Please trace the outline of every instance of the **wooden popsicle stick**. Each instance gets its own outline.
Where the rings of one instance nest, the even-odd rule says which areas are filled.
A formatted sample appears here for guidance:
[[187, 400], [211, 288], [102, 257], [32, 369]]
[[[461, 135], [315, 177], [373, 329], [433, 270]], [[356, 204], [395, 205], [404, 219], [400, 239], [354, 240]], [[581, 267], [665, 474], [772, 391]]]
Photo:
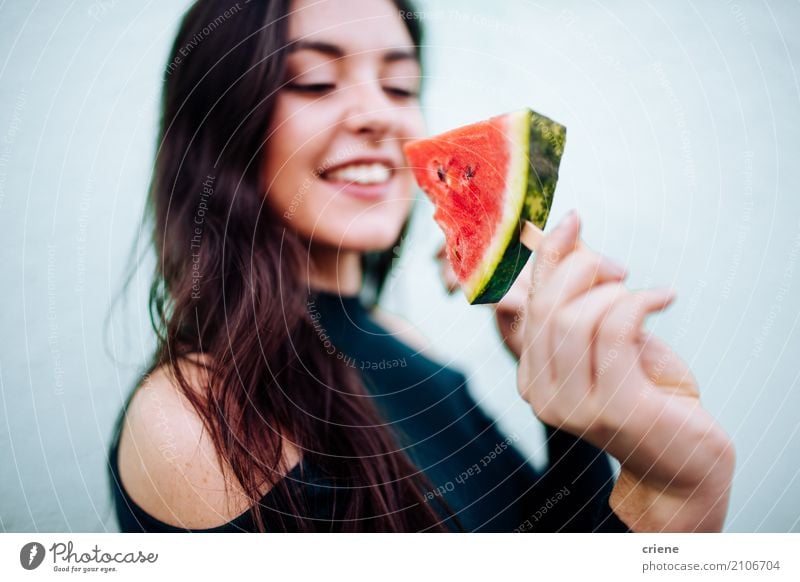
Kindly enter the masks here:
[[529, 220], [524, 220], [523, 227], [520, 236], [520, 242], [530, 250], [534, 252], [538, 251], [538, 249], [545, 235], [542, 230]]
[[[531, 221], [525, 220], [520, 235], [520, 240], [530, 251], [537, 252], [546, 234]], [[576, 249], [584, 248], [583, 243], [579, 240], [576, 245]]]

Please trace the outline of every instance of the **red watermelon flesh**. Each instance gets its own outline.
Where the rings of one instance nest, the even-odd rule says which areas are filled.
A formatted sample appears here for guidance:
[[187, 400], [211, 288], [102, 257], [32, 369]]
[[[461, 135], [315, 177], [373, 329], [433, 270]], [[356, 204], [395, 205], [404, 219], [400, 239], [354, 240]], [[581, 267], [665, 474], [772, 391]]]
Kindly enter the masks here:
[[403, 150], [419, 185], [435, 205], [434, 219], [444, 232], [447, 256], [470, 303], [491, 303], [499, 301], [509, 288], [529, 257], [530, 251], [519, 242], [521, 220], [528, 219], [543, 228], [551, 207], [565, 136], [565, 128], [529, 109], [523, 109], [455, 129], [433, 137], [408, 143]]

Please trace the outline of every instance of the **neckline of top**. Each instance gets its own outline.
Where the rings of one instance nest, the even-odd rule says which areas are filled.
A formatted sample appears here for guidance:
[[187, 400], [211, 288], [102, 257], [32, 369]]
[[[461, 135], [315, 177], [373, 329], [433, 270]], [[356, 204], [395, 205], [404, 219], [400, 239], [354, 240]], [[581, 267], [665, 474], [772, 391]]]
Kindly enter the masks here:
[[363, 304], [360, 295], [356, 293], [354, 294], [350, 293], [344, 294], [324, 289], [314, 288], [309, 288], [309, 297], [316, 299], [320, 299], [339, 304], [349, 310], [354, 308], [360, 311], [368, 311]]

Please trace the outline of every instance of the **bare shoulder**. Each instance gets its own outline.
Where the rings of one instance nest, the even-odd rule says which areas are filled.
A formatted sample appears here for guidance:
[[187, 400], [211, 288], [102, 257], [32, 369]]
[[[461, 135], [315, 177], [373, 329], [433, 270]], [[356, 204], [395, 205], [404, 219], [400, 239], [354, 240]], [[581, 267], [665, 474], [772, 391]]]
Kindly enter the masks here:
[[431, 348], [430, 344], [426, 338], [409, 322], [399, 315], [389, 312], [376, 305], [370, 312], [375, 321], [392, 333], [401, 341], [421, 352], [428, 352]]
[[[205, 529], [224, 524], [247, 510], [251, 504], [238, 483], [233, 481], [229, 471], [223, 473], [221, 460], [200, 417], [178, 386], [171, 372], [160, 367], [144, 380], [137, 388], [128, 408], [120, 437], [118, 454], [119, 476], [123, 486], [134, 502], [155, 518], [171, 525], [193, 529]], [[181, 367], [191, 385], [200, 388], [208, 373], [200, 366], [186, 361]], [[299, 461], [299, 454], [291, 452], [290, 466]], [[198, 356], [196, 362], [204, 359]]]

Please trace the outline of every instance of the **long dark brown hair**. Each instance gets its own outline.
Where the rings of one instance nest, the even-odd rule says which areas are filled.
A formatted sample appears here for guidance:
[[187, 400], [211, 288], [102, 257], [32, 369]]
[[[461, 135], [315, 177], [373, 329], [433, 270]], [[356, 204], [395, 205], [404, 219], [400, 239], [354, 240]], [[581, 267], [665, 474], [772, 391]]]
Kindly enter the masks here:
[[[205, 424], [221, 459], [253, 502], [251, 514], [260, 532], [266, 530], [259, 504], [261, 483], [270, 482], [275, 499], [281, 499], [281, 513], [294, 521], [306, 511], [300, 488], [281, 477], [291, 468], [284, 465], [284, 438], [302, 451], [303, 459], [334, 478], [344, 492], [341, 520], [321, 527], [343, 531], [427, 531], [444, 529], [442, 508], [425, 503], [422, 492], [432, 487], [403, 451], [369, 397], [358, 372], [325, 352], [313, 328], [308, 308], [308, 284], [304, 278], [308, 245], [266, 208], [260, 180], [275, 96], [284, 81], [289, 0], [262, 0], [232, 5], [228, 0], [197, 0], [182, 19], [165, 71], [158, 148], [145, 217], [151, 222], [157, 262], [149, 298], [151, 319], [158, 343], [147, 372], [166, 365]], [[363, 255], [364, 295], [376, 302], [393, 260], [391, 250]], [[210, 356], [208, 385], [191, 387], [179, 363], [196, 352]], [[419, 20], [403, 18], [420, 58], [422, 33]], [[311, 521], [298, 519], [300, 530], [321, 529]], [[398, 12], [414, 13], [408, 2], [396, 0]]]

